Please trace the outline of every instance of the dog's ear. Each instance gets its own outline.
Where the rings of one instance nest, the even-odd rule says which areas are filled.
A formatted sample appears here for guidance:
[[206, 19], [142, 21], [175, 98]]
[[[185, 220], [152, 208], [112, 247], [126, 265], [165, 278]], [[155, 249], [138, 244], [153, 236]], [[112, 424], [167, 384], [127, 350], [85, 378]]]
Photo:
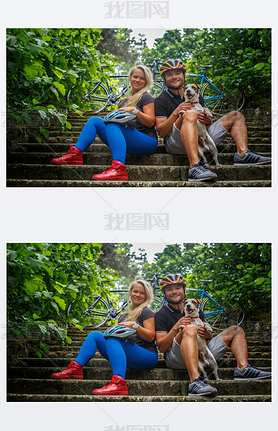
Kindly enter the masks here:
[[196, 83], [193, 84], [196, 89], [196, 91], [197, 93], [200, 88], [201, 90], [201, 85], [200, 85]]
[[184, 83], [182, 87], [184, 90], [188, 84], [186, 83]]
[[198, 306], [199, 305], [203, 302], [198, 298], [194, 298]]

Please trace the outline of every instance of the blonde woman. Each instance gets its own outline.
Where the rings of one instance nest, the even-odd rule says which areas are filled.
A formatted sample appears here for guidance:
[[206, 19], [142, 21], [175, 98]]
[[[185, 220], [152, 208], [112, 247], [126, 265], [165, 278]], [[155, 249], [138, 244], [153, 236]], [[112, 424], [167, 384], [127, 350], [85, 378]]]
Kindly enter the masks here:
[[96, 331], [90, 333], [86, 338], [75, 361], [71, 361], [67, 369], [61, 372], [52, 374], [51, 377], [58, 379], [83, 379], [83, 373], [82, 368], [89, 360], [93, 358], [98, 348], [102, 356], [110, 362], [113, 373], [111, 382], [102, 388], [93, 390], [93, 395], [128, 395], [128, 388], [125, 380], [126, 368], [139, 369], [149, 369], [154, 367], [157, 363], [158, 357], [155, 341], [155, 332], [154, 313], [148, 306], [152, 300], [153, 294], [151, 285], [147, 282], [143, 280], [137, 280], [129, 286], [129, 299], [131, 303], [131, 310], [121, 315], [118, 321], [122, 325], [132, 327], [136, 329], [136, 341], [131, 343], [127, 340], [112, 337], [105, 339], [103, 333]]
[[108, 124], [104, 124], [103, 119], [99, 117], [93, 117], [88, 120], [83, 129], [75, 146], [70, 147], [66, 155], [59, 158], [53, 158], [50, 163], [66, 165], [83, 165], [83, 160], [82, 153], [95, 139], [97, 134], [102, 142], [109, 146], [112, 153], [112, 163], [110, 168], [101, 174], [96, 174], [92, 176], [92, 180], [105, 181], [127, 181], [128, 177], [127, 170], [125, 165], [126, 153], [136, 154], [134, 155], [151, 154], [156, 150], [158, 143], [154, 125], [155, 119], [154, 99], [148, 92], [153, 82], [151, 70], [142, 65], [137, 65], [129, 71], [129, 83], [131, 87], [131, 92], [130, 96], [120, 101], [118, 108], [122, 110], [136, 114], [136, 124], [134, 128], [114, 123]]

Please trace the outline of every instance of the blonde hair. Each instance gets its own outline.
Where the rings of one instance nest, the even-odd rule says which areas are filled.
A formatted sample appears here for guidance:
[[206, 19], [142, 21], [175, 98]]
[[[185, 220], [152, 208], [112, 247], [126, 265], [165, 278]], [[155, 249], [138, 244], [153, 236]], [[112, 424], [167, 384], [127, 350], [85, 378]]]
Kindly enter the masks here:
[[127, 318], [125, 319], [128, 321], [135, 321], [142, 312], [144, 308], [148, 306], [151, 302], [153, 298], [153, 291], [152, 287], [149, 282], [139, 279], [133, 282], [129, 287], [128, 301], [132, 300], [131, 299], [131, 293], [136, 283], [138, 283], [142, 285], [143, 286], [145, 291], [146, 297], [145, 301], [129, 313]]
[[140, 100], [143, 94], [149, 90], [153, 84], [153, 78], [151, 70], [146, 66], [142, 65], [136, 65], [130, 70], [128, 80], [128, 84], [129, 86], [131, 82], [131, 78], [135, 70], [135, 69], [139, 69], [143, 71], [145, 77], [146, 83], [144, 87], [129, 98], [128, 101], [125, 106], [136, 106], [137, 104]]

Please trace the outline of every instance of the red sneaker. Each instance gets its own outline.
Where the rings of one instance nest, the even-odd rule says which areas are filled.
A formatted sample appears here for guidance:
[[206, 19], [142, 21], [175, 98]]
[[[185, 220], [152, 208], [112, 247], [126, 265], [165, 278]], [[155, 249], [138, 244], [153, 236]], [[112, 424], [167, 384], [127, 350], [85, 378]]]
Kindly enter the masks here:
[[83, 380], [83, 373], [82, 366], [76, 362], [75, 361], [71, 361], [67, 368], [64, 370], [58, 373], [53, 373], [50, 378], [61, 379]]
[[120, 162], [113, 160], [110, 168], [102, 173], [100, 174], [94, 174], [92, 177], [93, 180], [104, 181], [128, 181], [128, 176], [126, 166], [124, 165]]
[[71, 146], [67, 153], [59, 158], [52, 158], [51, 163], [63, 165], [83, 165], [83, 162], [82, 151], [77, 148], [73, 146]]
[[118, 376], [114, 375], [113, 375], [110, 383], [102, 388], [98, 389], [94, 389], [91, 394], [98, 395], [128, 395], [128, 390], [127, 385], [125, 380]]

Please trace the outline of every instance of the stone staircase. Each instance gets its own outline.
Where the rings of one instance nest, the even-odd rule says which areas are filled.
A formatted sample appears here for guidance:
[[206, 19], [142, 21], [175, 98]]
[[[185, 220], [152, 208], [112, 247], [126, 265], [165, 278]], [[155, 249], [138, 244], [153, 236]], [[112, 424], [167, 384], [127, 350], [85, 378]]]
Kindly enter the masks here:
[[[235, 366], [235, 361], [230, 351], [218, 362], [220, 381], [209, 381], [218, 390], [217, 397], [187, 397], [188, 375], [185, 370], [173, 370], [166, 368], [162, 353], [160, 354], [157, 366], [150, 370], [136, 370], [128, 369], [126, 377], [129, 390], [129, 396], [112, 396], [108, 398], [104, 396], [92, 396], [92, 390], [103, 386], [109, 382], [112, 374], [110, 364], [98, 354], [84, 367], [84, 380], [58, 380], [50, 379], [50, 375], [54, 372], [66, 368], [70, 361], [75, 359], [82, 343], [90, 330], [87, 326], [82, 333], [73, 329], [68, 332], [72, 340], [72, 346], [61, 348], [55, 341], [50, 342], [51, 346], [50, 351], [41, 358], [35, 357], [23, 357], [18, 359], [17, 363], [8, 369], [8, 390], [7, 401], [14, 402], [38, 402], [42, 401], [55, 402], [90, 402], [94, 401], [101, 402], [113, 401], [134, 402], [175, 402], [198, 401], [230, 402], [234, 401], [257, 402], [271, 401], [271, 380], [243, 381], [233, 381], [233, 370]], [[249, 350], [249, 362], [254, 366], [266, 371], [271, 371], [271, 342], [269, 336], [257, 336], [253, 330], [247, 334]]]
[[[68, 132], [61, 132], [53, 127], [49, 137], [45, 143], [18, 143], [17, 149], [8, 153], [7, 186], [12, 187], [185, 187], [271, 187], [271, 169], [270, 165], [260, 166], [233, 166], [233, 155], [235, 151], [235, 146], [231, 138], [227, 138], [218, 148], [220, 166], [210, 165], [211, 170], [217, 173], [219, 179], [214, 183], [196, 182], [187, 182], [188, 161], [186, 156], [178, 156], [167, 154], [161, 138], [159, 142], [159, 146], [155, 154], [149, 155], [135, 156], [128, 153], [126, 161], [129, 178], [128, 182], [102, 182], [90, 180], [93, 174], [102, 172], [111, 165], [111, 154], [109, 148], [98, 139], [83, 153], [84, 159], [84, 166], [62, 166], [49, 164], [52, 157], [58, 157], [66, 153], [70, 146], [75, 144], [85, 122], [93, 114], [87, 111], [82, 118], [76, 115], [71, 115], [69, 119], [72, 125], [72, 130]], [[250, 150], [266, 156], [271, 156], [271, 129], [268, 118], [262, 122], [260, 117], [252, 111], [245, 112], [248, 129]]]

